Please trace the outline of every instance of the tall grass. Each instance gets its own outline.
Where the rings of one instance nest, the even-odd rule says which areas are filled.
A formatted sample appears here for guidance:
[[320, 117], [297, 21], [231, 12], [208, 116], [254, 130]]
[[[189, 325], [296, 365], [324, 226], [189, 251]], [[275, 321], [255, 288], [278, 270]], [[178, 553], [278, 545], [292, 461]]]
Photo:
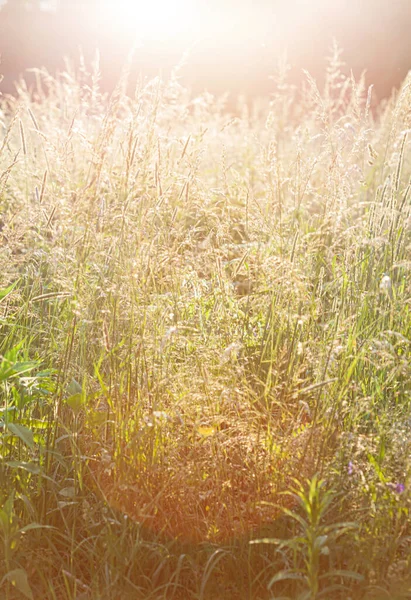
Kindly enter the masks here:
[[34, 90], [20, 80], [16, 97], [1, 98], [0, 190], [1, 226], [0, 321], [0, 453], [0, 591], [5, 598], [84, 599], [143, 599], [392, 598], [410, 598], [410, 294], [410, 79], [387, 101], [374, 105], [372, 89], [346, 75], [339, 48], [333, 48], [322, 90], [309, 75], [300, 90], [287, 82], [287, 65], [280, 63], [271, 98], [250, 108], [242, 104], [230, 115], [224, 100], [205, 94], [194, 99], [174, 75], [167, 83], [158, 79], [139, 85], [132, 96], [126, 95], [127, 69], [111, 97], [100, 92], [97, 60], [91, 73], [70, 68], [56, 77], [37, 69]]

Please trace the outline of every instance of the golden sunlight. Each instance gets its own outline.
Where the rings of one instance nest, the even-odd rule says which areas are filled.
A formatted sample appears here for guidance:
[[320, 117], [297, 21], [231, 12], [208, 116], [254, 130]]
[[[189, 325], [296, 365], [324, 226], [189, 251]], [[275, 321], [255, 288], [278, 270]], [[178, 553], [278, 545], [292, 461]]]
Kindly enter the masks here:
[[106, 26], [113, 30], [134, 31], [141, 39], [150, 40], [171, 40], [177, 36], [185, 33], [194, 27], [197, 15], [196, 14], [195, 3], [189, 0], [144, 0], [102, 0], [102, 11]]

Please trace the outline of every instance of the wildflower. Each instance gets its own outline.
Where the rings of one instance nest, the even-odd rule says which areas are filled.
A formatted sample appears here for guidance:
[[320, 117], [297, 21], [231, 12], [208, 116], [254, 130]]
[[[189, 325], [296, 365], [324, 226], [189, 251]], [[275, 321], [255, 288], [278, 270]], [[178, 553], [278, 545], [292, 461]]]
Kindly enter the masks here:
[[393, 491], [398, 494], [400, 494], [404, 492], [405, 490], [405, 485], [402, 483], [388, 483], [387, 486], [388, 487]]
[[382, 293], [386, 293], [392, 300], [392, 282], [390, 276], [384, 273], [380, 283], [380, 290]]
[[347, 470], [348, 475], [352, 475], [354, 471], [354, 465], [352, 461], [349, 461], [348, 465]]

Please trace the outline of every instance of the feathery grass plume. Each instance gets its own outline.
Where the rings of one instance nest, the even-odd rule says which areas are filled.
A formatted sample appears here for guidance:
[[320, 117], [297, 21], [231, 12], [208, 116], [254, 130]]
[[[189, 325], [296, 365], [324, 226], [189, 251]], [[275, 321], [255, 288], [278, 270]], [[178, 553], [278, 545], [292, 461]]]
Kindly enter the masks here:
[[[20, 580], [20, 592], [49, 600], [62, 597], [118, 598], [258, 598], [331, 596], [337, 600], [374, 594], [371, 581], [387, 594], [396, 595], [392, 576], [407, 559], [411, 437], [409, 415], [411, 349], [409, 344], [410, 244], [409, 81], [384, 104], [377, 106], [368, 87], [345, 69], [339, 49], [334, 44], [323, 87], [309, 77], [300, 90], [290, 82], [287, 61], [282, 59], [273, 78], [273, 94], [249, 107], [240, 102], [232, 115], [225, 99], [205, 93], [195, 98], [176, 76], [138, 82], [132, 96], [127, 92], [129, 64], [111, 97], [100, 90], [98, 56], [89, 69], [84, 59], [80, 74], [71, 61], [56, 78], [43, 69], [35, 70], [35, 90], [19, 81], [17, 98], [0, 97], [0, 112], [5, 131], [0, 153], [0, 456], [0, 545], [8, 563], [0, 594], [11, 599], [17, 593], [11, 582]], [[257, 539], [276, 540], [274, 544], [248, 544]], [[355, 521], [356, 531], [343, 527]]]

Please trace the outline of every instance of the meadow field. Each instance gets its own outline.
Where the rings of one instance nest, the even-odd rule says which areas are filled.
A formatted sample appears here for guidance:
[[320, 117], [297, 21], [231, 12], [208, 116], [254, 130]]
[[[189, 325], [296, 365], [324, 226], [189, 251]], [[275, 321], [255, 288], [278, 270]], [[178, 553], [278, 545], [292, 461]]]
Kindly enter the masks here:
[[127, 95], [127, 66], [111, 96], [100, 91], [98, 62], [52, 76], [43, 69], [35, 70], [36, 86], [18, 82], [16, 95], [0, 97], [0, 597], [9, 600], [310, 600], [411, 599], [411, 277], [411, 77], [388, 99], [377, 103], [372, 88], [350, 75], [336, 46], [326, 65], [325, 85], [320, 88], [308, 73], [300, 89], [287, 82], [288, 64], [280, 62], [272, 81], [272, 95], [251, 105], [240, 99], [235, 106], [206, 93], [196, 98], [180, 84], [178, 67], [170, 79], [143, 82]]

